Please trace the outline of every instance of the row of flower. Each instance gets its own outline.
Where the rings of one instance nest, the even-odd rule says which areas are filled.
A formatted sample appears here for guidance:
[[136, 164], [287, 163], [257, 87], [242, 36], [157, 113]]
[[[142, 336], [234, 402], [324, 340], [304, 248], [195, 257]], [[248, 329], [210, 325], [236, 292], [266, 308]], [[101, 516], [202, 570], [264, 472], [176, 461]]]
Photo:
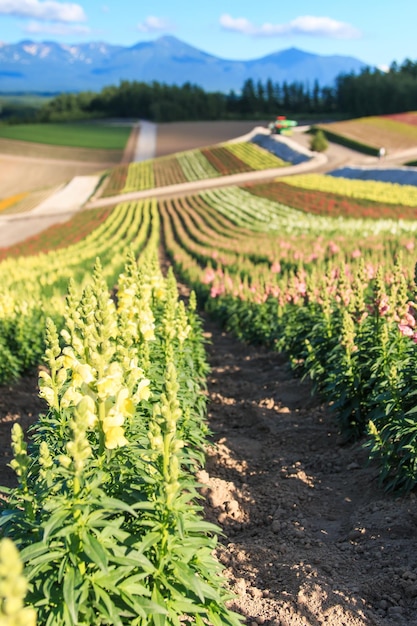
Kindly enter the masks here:
[[360, 197], [348, 197], [335, 191], [331, 192], [318, 189], [305, 189], [296, 185], [278, 180], [272, 182], [246, 186], [247, 191], [257, 196], [267, 198], [310, 213], [321, 215], [363, 218], [389, 218], [410, 220], [417, 218], [417, 207], [375, 201]]
[[[30, 626], [69, 626], [75, 624], [111, 626], [179, 626], [186, 620], [197, 625], [238, 626], [242, 619], [227, 607], [230, 596], [213, 553], [219, 528], [202, 520], [196, 473], [202, 467], [207, 437], [205, 379], [207, 371], [203, 337], [193, 294], [187, 308], [178, 296], [178, 289], [172, 273], [163, 278], [157, 259], [160, 224], [156, 202], [122, 203], [83, 240], [36, 256], [10, 257], [0, 264], [1, 304], [0, 319], [2, 375], [16, 375], [26, 367], [40, 363], [40, 395], [45, 401], [45, 412], [31, 429], [29, 448], [18, 424], [12, 430], [13, 461], [18, 487], [11, 489], [2, 488], [0, 527], [0, 622]], [[51, 244], [55, 246], [55, 229], [51, 230]]]
[[[71, 285], [67, 293], [63, 324], [58, 328], [50, 318], [46, 320], [46, 366], [40, 373], [40, 392], [48, 408], [32, 429], [29, 450], [18, 423], [12, 429], [13, 467], [17, 475], [18, 488], [4, 490], [8, 498], [2, 499], [0, 523], [3, 542], [0, 556], [9, 554], [9, 563], [0, 563], [0, 618], [4, 623], [45, 626], [69, 626], [75, 624], [111, 626], [180, 626], [185, 618], [195, 625], [238, 626], [242, 619], [226, 607], [230, 597], [213, 553], [219, 528], [204, 521], [198, 501], [197, 471], [203, 464], [207, 433], [204, 390], [207, 368], [202, 334], [193, 296], [188, 309], [179, 301], [177, 286], [172, 274], [163, 279], [156, 260], [157, 230], [152, 244], [138, 263], [131, 252], [117, 281], [117, 299], [111, 297], [100, 261], [96, 261], [94, 272], [81, 292]], [[20, 551], [19, 561], [13, 545]]]
[[[158, 223], [157, 204], [151, 200], [140, 203], [122, 203], [102, 222], [103, 215], [99, 213], [98, 226], [79, 241], [76, 233], [69, 223], [51, 229], [32, 243], [36, 256], [20, 256], [15, 258], [11, 255], [0, 263], [0, 348], [2, 355], [0, 366], [0, 381], [4, 382], [19, 375], [28, 368], [36, 364], [44, 349], [43, 337], [46, 316], [50, 316], [57, 322], [63, 316], [63, 298], [69, 281], [73, 281], [78, 289], [82, 289], [88, 271], [97, 256], [101, 258], [106, 279], [110, 288], [114, 286], [124, 261], [126, 250], [129, 246], [137, 253], [150, 244], [156, 235], [150, 236], [155, 229], [152, 225]], [[59, 244], [59, 238], [66, 231], [75, 242], [71, 245], [53, 250]], [[49, 252], [40, 252], [49, 241], [51, 245]], [[87, 233], [91, 225], [86, 212]], [[80, 218], [75, 217], [76, 225]]]
[[125, 193], [144, 190], [162, 186], [218, 177], [243, 172], [281, 167], [287, 164], [266, 150], [250, 142], [240, 142], [221, 145], [205, 148], [181, 152], [173, 156], [160, 157], [156, 159], [118, 166], [112, 170], [105, 184], [103, 195], [110, 196], [120, 193]]
[[47, 252], [57, 249], [67, 247], [81, 241], [110, 216], [111, 209], [106, 208], [79, 212], [63, 226], [62, 223], [52, 226], [36, 235], [35, 235], [13, 245], [5, 248], [0, 248], [0, 261], [8, 258], [22, 256], [29, 256]]
[[417, 186], [369, 180], [352, 179], [340, 177], [334, 177], [322, 174], [305, 174], [281, 178], [280, 181], [301, 189], [312, 190], [332, 193], [349, 198], [368, 200], [374, 202], [379, 202], [383, 205], [389, 204], [410, 207], [417, 207]]
[[[363, 438], [373, 460], [379, 464], [381, 478], [387, 489], [411, 489], [417, 482], [417, 431], [415, 390], [417, 377], [414, 365], [417, 354], [416, 291], [414, 276], [415, 221], [401, 224], [386, 220], [378, 235], [372, 225], [375, 221], [357, 220], [333, 220], [333, 231], [322, 227], [332, 220], [315, 217], [311, 221], [299, 219], [298, 230], [286, 218], [282, 207], [276, 203], [275, 236], [260, 231], [268, 229], [263, 217], [264, 200], [259, 197], [259, 211], [251, 205], [251, 224], [241, 190], [225, 189], [179, 201], [166, 200], [160, 203], [166, 245], [179, 273], [192, 284], [209, 310], [242, 339], [265, 343], [288, 354], [295, 371], [311, 378], [319, 392], [336, 413], [341, 431], [346, 438]], [[272, 215], [273, 203], [267, 202]]]

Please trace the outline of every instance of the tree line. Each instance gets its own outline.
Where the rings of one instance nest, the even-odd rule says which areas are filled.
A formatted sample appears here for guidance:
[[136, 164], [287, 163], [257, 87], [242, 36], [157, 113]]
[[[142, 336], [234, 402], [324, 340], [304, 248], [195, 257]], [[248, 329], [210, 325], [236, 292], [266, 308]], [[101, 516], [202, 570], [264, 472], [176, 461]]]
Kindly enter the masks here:
[[[226, 119], [263, 119], [280, 114], [289, 116], [328, 115], [342, 115], [348, 117], [356, 117], [399, 112], [417, 109], [417, 63], [407, 59], [400, 65], [393, 61], [388, 71], [367, 67], [358, 74], [342, 74], [338, 76], [333, 87], [322, 87], [316, 80], [311, 86], [297, 81], [278, 83], [270, 79], [265, 82], [249, 79], [245, 81], [240, 92], [231, 91], [227, 94], [220, 92], [207, 92], [197, 85], [186, 83], [181, 86], [135, 81], [121, 81], [119, 85], [106, 87], [99, 92], [62, 93], [53, 97], [39, 109], [19, 116], [21, 121], [37, 121], [41, 122], [66, 121], [102, 117], [141, 118], [159, 122]], [[16, 116], [9, 115], [9, 119], [15, 121]]]

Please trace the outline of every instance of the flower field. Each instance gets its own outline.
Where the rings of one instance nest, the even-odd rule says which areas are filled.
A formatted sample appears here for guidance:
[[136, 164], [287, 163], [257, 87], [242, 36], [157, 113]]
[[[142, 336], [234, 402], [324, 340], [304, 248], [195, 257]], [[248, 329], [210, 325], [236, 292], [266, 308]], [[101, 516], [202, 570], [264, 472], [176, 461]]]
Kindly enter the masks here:
[[355, 198], [388, 204], [408, 206], [413, 207], [417, 206], [417, 188], [412, 185], [402, 185], [398, 183], [390, 183], [370, 180], [352, 179], [340, 177], [335, 177], [319, 174], [307, 174], [288, 177], [282, 177], [279, 181], [304, 189], [314, 190], [333, 193], [350, 198]]
[[376, 218], [413, 219], [417, 218], [417, 207], [366, 199], [363, 195], [358, 193], [353, 198], [337, 192], [335, 187], [333, 192], [324, 190], [318, 188], [306, 189], [301, 186], [280, 180], [261, 184], [252, 184], [245, 186], [245, 189], [254, 195], [272, 200], [300, 210], [304, 212], [335, 217]]
[[[417, 485], [417, 443], [416, 400], [417, 314], [415, 265], [417, 190], [412, 186], [311, 175], [285, 177], [269, 184], [218, 188], [189, 196], [118, 204], [114, 209], [83, 211], [67, 223], [3, 251], [0, 266], [0, 383], [9, 382], [40, 364], [39, 388], [46, 410], [31, 430], [29, 446], [18, 424], [12, 429], [13, 467], [19, 487], [6, 490], [1, 501], [0, 582], [0, 616], [28, 626], [112, 625], [163, 626], [238, 626], [243, 620], [228, 607], [231, 597], [213, 554], [219, 529], [202, 518], [196, 472], [203, 467], [208, 434], [205, 389], [208, 370], [197, 303], [243, 341], [262, 344], [286, 355], [295, 375], [309, 379], [320, 397], [330, 406], [345, 441], [360, 441], [378, 470], [381, 485], [388, 491], [406, 493]], [[192, 179], [239, 168], [267, 167], [271, 157], [239, 143], [116, 168], [108, 184], [113, 193]], [[194, 290], [187, 305], [180, 299], [173, 271], [163, 277], [157, 256], [162, 242], [177, 275]], [[4, 563], [15, 563], [9, 574]]]
[[175, 184], [211, 178], [238, 173], [286, 166], [288, 163], [265, 149], [249, 142], [226, 144], [199, 149], [180, 152], [173, 156], [161, 157], [147, 161], [118, 166], [112, 170], [106, 182], [102, 195], [108, 196]]
[[376, 169], [365, 167], [356, 168], [352, 167], [342, 167], [327, 173], [327, 175], [342, 178], [367, 180], [371, 180], [383, 182], [395, 183], [403, 185], [417, 186], [417, 171], [415, 168], [409, 167], [378, 168]]
[[[200, 325], [193, 295], [187, 309], [179, 299], [174, 275], [163, 278], [156, 259], [159, 236], [159, 218], [155, 201], [121, 204], [80, 242], [33, 256], [8, 258], [1, 263], [1, 321], [2, 380], [9, 380], [32, 365], [43, 361], [39, 382], [41, 395], [48, 408], [33, 427], [30, 450], [17, 423], [12, 429], [13, 467], [20, 486], [6, 491], [7, 498], [2, 500], [0, 559], [0, 617], [10, 623], [64, 626], [77, 623], [111, 625], [178, 625], [186, 615], [193, 623], [238, 626], [242, 619], [227, 608], [228, 593], [221, 575], [221, 568], [212, 555], [219, 529], [201, 518], [195, 473], [202, 466], [206, 436], [204, 385], [207, 368]], [[112, 296], [113, 285], [117, 285], [117, 297]]]
[[190, 199], [161, 202], [165, 241], [176, 268], [195, 288], [208, 309], [243, 340], [264, 343], [287, 354], [296, 372], [311, 378], [320, 394], [331, 404], [345, 439], [365, 437], [370, 457], [379, 463], [381, 481], [387, 489], [411, 489], [417, 482], [417, 428], [413, 417], [415, 409], [414, 389], [416, 383], [413, 365], [417, 351], [414, 264], [416, 223], [395, 220], [335, 219], [303, 213], [264, 199], [257, 202], [245, 198], [246, 191], [232, 188], [203, 193]]

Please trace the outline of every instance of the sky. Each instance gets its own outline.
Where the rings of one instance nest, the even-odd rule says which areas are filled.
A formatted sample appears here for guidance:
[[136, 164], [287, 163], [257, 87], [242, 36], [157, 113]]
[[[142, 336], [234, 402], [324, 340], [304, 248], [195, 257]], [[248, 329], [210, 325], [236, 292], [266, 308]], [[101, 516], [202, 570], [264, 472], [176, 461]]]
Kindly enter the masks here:
[[79, 0], [0, 0], [0, 43], [16, 43], [24, 39], [72, 44], [93, 41], [102, 41], [113, 44], [130, 46], [142, 41], [149, 41], [165, 35], [172, 35], [193, 46], [223, 59], [244, 60], [254, 59], [292, 47], [322, 55], [338, 54], [356, 57], [370, 66], [387, 67], [394, 61], [401, 63], [406, 59], [417, 60], [417, 0], [351, 0], [344, 2], [333, 0], [294, 0], [285, 2], [278, 0], [233, 0], [209, 0], [205, 2], [189, 0]]

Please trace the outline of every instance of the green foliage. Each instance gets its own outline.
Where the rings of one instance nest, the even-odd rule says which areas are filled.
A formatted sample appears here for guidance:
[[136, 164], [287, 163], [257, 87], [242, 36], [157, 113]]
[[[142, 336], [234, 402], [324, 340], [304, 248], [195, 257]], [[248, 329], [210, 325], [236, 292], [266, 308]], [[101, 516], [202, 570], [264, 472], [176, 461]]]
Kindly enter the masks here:
[[0, 137], [10, 139], [48, 144], [53, 145], [95, 149], [104, 149], [123, 150], [130, 133], [130, 127], [122, 126], [113, 126], [102, 124], [86, 124], [64, 123], [60, 124], [56, 123], [40, 124], [25, 124], [0, 126]]
[[358, 141], [349, 138], [344, 136], [330, 131], [326, 128], [327, 129], [314, 128], [313, 126], [312, 131], [314, 132], [318, 132], [318, 130], [322, 130], [326, 138], [331, 141], [360, 152], [374, 156], [378, 156], [379, 152], [379, 148], [375, 148], [374, 146], [370, 146]]
[[323, 152], [327, 150], [328, 146], [328, 142], [324, 133], [320, 128], [314, 134], [311, 139], [310, 144], [310, 149], [317, 152]]
[[178, 300], [178, 290], [172, 273], [164, 280], [153, 255], [147, 255], [139, 265], [131, 252], [118, 281], [117, 298], [111, 299], [98, 260], [92, 278], [80, 294], [72, 282], [68, 292], [64, 326], [59, 334], [51, 319], [47, 323], [46, 371], [41, 372], [40, 393], [50, 407], [35, 426], [29, 450], [19, 425], [13, 426], [12, 443], [14, 458], [11, 463], [20, 484], [2, 503], [1, 527], [3, 535], [13, 538], [19, 548], [29, 586], [27, 601], [37, 612], [39, 626], [72, 626], [76, 624], [111, 626], [179, 626], [184, 615], [200, 626], [205, 623], [239, 626], [241, 618], [226, 607], [229, 596], [221, 575], [221, 568], [213, 556], [218, 528], [202, 520], [195, 472], [203, 463], [206, 437], [204, 385], [207, 370], [200, 322], [195, 313], [195, 297], [191, 298], [189, 310]]

